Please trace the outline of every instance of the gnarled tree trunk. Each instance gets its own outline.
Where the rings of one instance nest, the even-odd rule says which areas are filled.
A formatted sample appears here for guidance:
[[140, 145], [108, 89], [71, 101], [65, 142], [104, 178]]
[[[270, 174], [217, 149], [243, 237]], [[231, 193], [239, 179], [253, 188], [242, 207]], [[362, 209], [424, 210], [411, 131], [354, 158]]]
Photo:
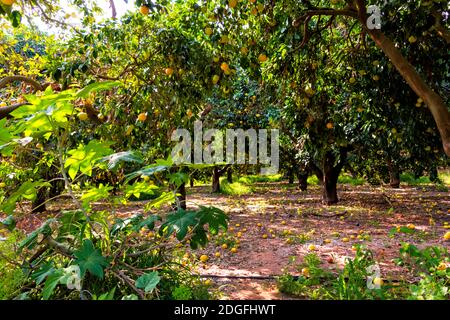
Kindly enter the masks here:
[[388, 166], [389, 176], [390, 186], [393, 188], [399, 188], [400, 186], [400, 170], [397, 164], [393, 163], [392, 161], [388, 160]]
[[228, 168], [227, 173], [227, 182], [229, 183], [233, 183], [233, 179], [232, 175], [233, 171], [232, 168]]
[[340, 174], [336, 174], [335, 170], [332, 169], [324, 174], [323, 183], [323, 202], [328, 205], [336, 204], [339, 201], [337, 193], [337, 187], [338, 175]]
[[303, 191], [307, 191], [307, 186], [308, 172], [301, 171], [297, 173], [297, 176], [300, 190]]
[[220, 172], [219, 168], [215, 167], [213, 168], [212, 185], [212, 192], [215, 193], [220, 193]]

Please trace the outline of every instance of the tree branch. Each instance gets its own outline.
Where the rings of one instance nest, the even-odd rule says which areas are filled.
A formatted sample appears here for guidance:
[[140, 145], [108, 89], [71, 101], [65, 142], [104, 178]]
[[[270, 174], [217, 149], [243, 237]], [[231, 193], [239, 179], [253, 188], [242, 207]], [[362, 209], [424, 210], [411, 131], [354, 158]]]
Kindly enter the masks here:
[[4, 88], [8, 84], [12, 82], [18, 81], [27, 83], [32, 86], [35, 90], [36, 91], [43, 91], [48, 85], [49, 84], [43, 85], [42, 85], [37, 81], [28, 77], [19, 75], [13, 75], [11, 76], [7, 76], [1, 79], [0, 82], [0, 89]]
[[29, 105], [29, 103], [18, 103], [20, 104], [16, 104], [9, 106], [1, 108], [0, 109], [0, 120], [9, 116], [9, 114], [18, 108], [24, 105]]

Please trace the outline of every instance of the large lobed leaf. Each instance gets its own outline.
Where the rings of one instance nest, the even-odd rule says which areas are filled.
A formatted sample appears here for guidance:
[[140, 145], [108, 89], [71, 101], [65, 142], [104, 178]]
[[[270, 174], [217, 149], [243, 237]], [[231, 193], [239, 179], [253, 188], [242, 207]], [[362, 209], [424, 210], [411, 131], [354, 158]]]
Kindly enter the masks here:
[[100, 250], [95, 248], [91, 240], [85, 239], [80, 249], [74, 252], [76, 258], [76, 262], [79, 266], [83, 276], [87, 270], [93, 275], [101, 279], [102, 279], [104, 274], [103, 269], [109, 265], [107, 258], [103, 257]]

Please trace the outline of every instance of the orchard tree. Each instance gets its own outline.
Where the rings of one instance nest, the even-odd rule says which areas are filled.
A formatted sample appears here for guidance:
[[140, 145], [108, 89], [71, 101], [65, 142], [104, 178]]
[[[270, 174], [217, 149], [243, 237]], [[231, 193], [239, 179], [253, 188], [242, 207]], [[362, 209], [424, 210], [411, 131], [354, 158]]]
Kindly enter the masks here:
[[[392, 64], [412, 89], [424, 102], [429, 108], [439, 130], [445, 153], [450, 156], [450, 115], [442, 84], [434, 78], [427, 78], [427, 66], [415, 64], [415, 56], [431, 51], [435, 51], [441, 54], [445, 52], [449, 42], [449, 31], [445, 25], [448, 14], [446, 3], [442, 1], [414, 2], [390, 1], [384, 5], [385, 1], [376, 1], [375, 4], [382, 10], [381, 23], [381, 29], [371, 28], [368, 22], [372, 17], [368, 14], [367, 2], [363, 0], [335, 1], [331, 7], [326, 7], [329, 1], [310, 1], [296, 2], [288, 1], [277, 1], [273, 9], [276, 21], [281, 21], [275, 29], [275, 35], [281, 35], [291, 29], [302, 34], [301, 46], [308, 45], [308, 41], [315, 37], [320, 37], [323, 30], [329, 26], [333, 26], [333, 21], [351, 20], [352, 27], [362, 34], [361, 41], [366, 41], [365, 35], [368, 35], [390, 60]], [[446, 61], [432, 61], [438, 64], [444, 64]], [[349, 45], [355, 45], [355, 42], [349, 39]], [[351, 35], [353, 28], [346, 34]], [[338, 31], [339, 27], [333, 28]]]

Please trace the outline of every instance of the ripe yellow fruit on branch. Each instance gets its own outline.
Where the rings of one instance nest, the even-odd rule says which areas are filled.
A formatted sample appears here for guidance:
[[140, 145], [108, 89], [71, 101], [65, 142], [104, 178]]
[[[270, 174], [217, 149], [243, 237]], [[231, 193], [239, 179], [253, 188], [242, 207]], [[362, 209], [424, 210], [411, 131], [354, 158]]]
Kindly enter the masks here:
[[0, 0], [3, 4], [10, 6], [15, 3], [16, 0]]
[[237, 253], [237, 248], [233, 247], [233, 249], [232, 247], [230, 251], [233, 253]]
[[315, 91], [310, 87], [312, 86], [309, 86], [305, 88], [305, 93], [310, 97], [312, 97], [315, 93]]
[[205, 34], [209, 36], [212, 35], [213, 31], [212, 28], [208, 27], [206, 28], [205, 29]]
[[311, 251], [315, 251], [316, 249], [315, 245], [312, 244], [308, 246], [308, 250]]
[[138, 116], [137, 120], [141, 122], [142, 122], [146, 121], [147, 117], [147, 113], [140, 113]]
[[222, 35], [220, 41], [218, 41], [222, 44], [225, 44], [229, 42], [229, 39], [227, 35]]
[[249, 52], [247, 47], [242, 47], [240, 50], [241, 54], [245, 55], [249, 54], [247, 53]]
[[174, 71], [173, 69], [169, 67], [170, 68], [166, 68], [165, 70], [165, 74], [168, 76], [171, 76], [172, 75]]
[[259, 62], [260, 62], [262, 63], [267, 61], [268, 59], [266, 55], [264, 54], [260, 54], [258, 58]]
[[415, 43], [417, 40], [418, 39], [414, 36], [410, 36], [408, 39], [409, 42], [411, 43]]
[[238, 1], [236, 0], [229, 0], [228, 5], [230, 8], [235, 8], [237, 5]]
[[201, 255], [200, 260], [200, 261], [204, 263], [208, 261], [209, 257], [206, 255]]
[[212, 79], [212, 83], [215, 85], [219, 82], [220, 78], [220, 76], [218, 75], [214, 75]]
[[77, 115], [80, 120], [82, 121], [86, 121], [88, 118], [88, 117], [87, 113], [83, 112], [79, 112], [81, 113], [77, 113], [79, 114]]
[[3, 188], [7, 187], [5, 186], [7, 185], [3, 182], [0, 182], [0, 189]]
[[144, 5], [140, 7], [140, 10], [141, 14], [146, 15], [148, 15], [150, 11], [149, 7]]
[[335, 126], [332, 125], [334, 124], [330, 122], [326, 124], [327, 129], [331, 129]]
[[225, 71], [229, 70], [229, 65], [227, 63], [223, 62], [220, 67], [221, 69], [221, 70]]
[[221, 248], [222, 246], [222, 250], [223, 248], [224, 250], [228, 248], [228, 246], [225, 242], [225, 244], [222, 244]]

